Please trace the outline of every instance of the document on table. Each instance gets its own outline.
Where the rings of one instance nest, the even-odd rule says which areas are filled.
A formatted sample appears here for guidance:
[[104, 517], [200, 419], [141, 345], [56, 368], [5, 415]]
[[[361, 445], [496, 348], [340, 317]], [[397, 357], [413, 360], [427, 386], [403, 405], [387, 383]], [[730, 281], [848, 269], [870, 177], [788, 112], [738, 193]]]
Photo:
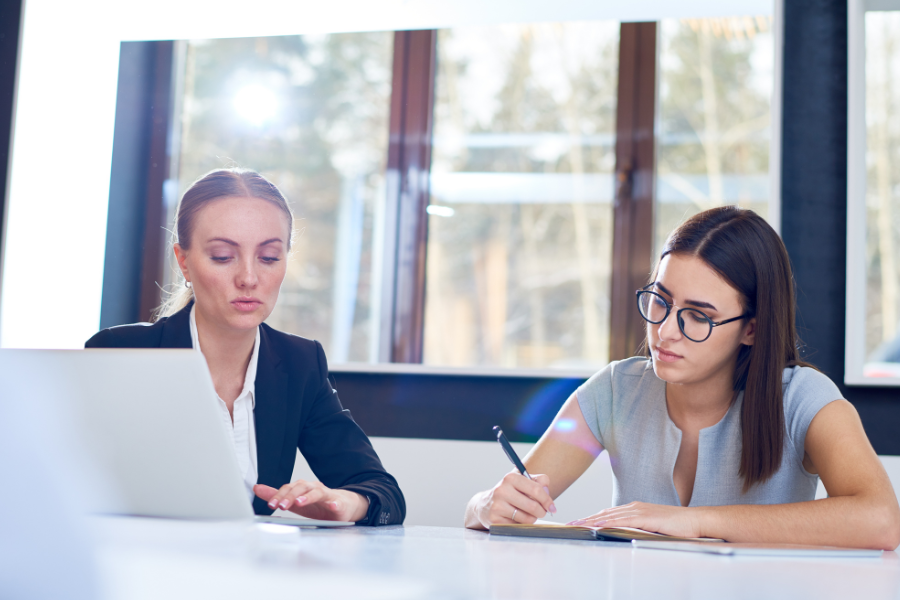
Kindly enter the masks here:
[[809, 557], [860, 558], [877, 558], [882, 556], [883, 550], [856, 549], [825, 546], [786, 544], [729, 543], [717, 544], [711, 544], [691, 542], [658, 541], [642, 539], [636, 539], [631, 542], [634, 548], [643, 549], [694, 552], [733, 556]]

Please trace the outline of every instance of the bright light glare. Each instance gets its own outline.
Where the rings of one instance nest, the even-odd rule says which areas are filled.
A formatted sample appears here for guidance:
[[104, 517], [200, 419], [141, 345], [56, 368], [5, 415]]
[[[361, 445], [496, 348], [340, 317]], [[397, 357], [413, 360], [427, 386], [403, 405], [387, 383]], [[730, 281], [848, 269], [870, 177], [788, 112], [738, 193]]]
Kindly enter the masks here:
[[560, 431], [572, 431], [575, 427], [575, 422], [571, 419], [563, 418], [558, 420], [556, 424], [556, 428]]
[[433, 205], [428, 205], [426, 208], [426, 212], [431, 215], [445, 217], [451, 217], [455, 214], [455, 210], [452, 208], [447, 206]]
[[259, 126], [272, 119], [278, 111], [278, 96], [270, 89], [260, 84], [249, 84], [238, 91], [234, 98], [234, 107], [239, 115], [254, 125]]

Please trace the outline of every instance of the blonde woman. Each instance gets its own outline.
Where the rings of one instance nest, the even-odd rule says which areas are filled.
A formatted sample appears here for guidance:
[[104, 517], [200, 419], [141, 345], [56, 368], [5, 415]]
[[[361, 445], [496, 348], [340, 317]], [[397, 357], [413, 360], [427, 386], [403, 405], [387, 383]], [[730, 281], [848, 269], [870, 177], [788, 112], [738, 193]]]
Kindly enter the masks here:
[[[194, 182], [184, 195], [177, 211], [175, 254], [184, 282], [183, 290], [162, 307], [162, 316], [152, 324], [125, 325], [100, 331], [87, 342], [85, 347], [152, 348], [194, 348], [204, 354], [219, 400], [222, 418], [233, 439], [235, 452], [255, 513], [266, 515], [279, 508], [317, 519], [352, 521], [369, 526], [403, 523], [406, 502], [394, 478], [386, 472], [366, 435], [343, 408], [329, 380], [325, 354], [320, 343], [278, 331], [263, 323], [274, 308], [285, 273], [294, 219], [284, 197], [276, 187], [253, 170], [225, 169], [211, 172]], [[290, 481], [298, 447], [320, 481]]]

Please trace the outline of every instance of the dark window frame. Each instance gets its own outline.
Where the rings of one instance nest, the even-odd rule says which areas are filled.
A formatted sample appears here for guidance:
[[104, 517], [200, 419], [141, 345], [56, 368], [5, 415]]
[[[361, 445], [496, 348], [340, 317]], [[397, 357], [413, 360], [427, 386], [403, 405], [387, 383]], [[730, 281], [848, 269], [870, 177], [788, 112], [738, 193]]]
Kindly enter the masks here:
[[387, 170], [387, 206], [385, 258], [379, 359], [387, 362], [422, 363], [424, 332], [425, 279], [427, 236], [427, 208], [430, 198], [429, 189], [436, 61], [437, 30], [433, 30], [397, 31], [394, 38], [394, 56]]

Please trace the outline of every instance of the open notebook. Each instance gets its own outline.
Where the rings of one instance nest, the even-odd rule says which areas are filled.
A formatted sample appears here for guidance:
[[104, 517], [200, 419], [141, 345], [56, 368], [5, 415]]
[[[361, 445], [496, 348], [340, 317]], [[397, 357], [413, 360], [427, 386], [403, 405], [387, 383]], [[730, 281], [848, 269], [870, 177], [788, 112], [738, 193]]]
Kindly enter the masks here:
[[725, 542], [721, 539], [707, 538], [684, 538], [646, 531], [640, 529], [625, 527], [611, 528], [584, 526], [573, 526], [540, 520], [533, 524], [495, 524], [490, 526], [490, 535], [550, 538], [581, 540], [616, 541], [628, 542], [635, 540], [710, 542]]

